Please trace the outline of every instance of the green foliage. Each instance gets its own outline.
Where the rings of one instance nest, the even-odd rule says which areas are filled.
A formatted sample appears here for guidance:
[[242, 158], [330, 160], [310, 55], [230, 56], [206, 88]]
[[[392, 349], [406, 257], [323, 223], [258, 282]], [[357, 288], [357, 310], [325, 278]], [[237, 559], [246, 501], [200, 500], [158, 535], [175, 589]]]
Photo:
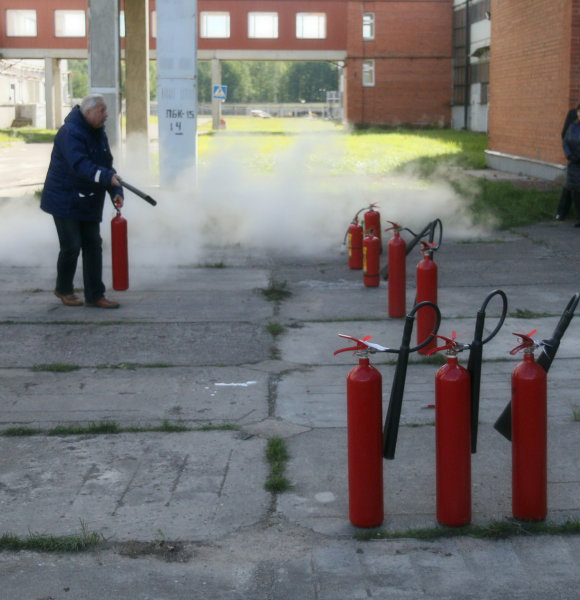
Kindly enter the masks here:
[[284, 439], [279, 437], [270, 437], [268, 441], [266, 453], [266, 458], [270, 467], [270, 474], [266, 481], [264, 486], [266, 490], [276, 493], [284, 492], [291, 488], [291, 483], [285, 476], [285, 469], [289, 456]]
[[551, 219], [556, 212], [560, 194], [560, 190], [550, 190], [524, 189], [509, 182], [491, 181], [484, 179], [474, 179], [470, 181], [456, 181], [454, 185], [457, 191], [466, 198], [474, 224], [485, 224], [492, 222], [499, 229], [521, 226]]
[[74, 98], [84, 98], [89, 92], [88, 65], [88, 60], [68, 60], [68, 66], [72, 79], [72, 94]]
[[31, 533], [25, 539], [10, 533], [6, 533], [0, 536], [0, 551], [22, 551], [26, 550], [40, 552], [77, 552], [89, 550], [95, 548], [103, 539], [101, 535], [95, 532], [90, 532], [83, 526], [80, 534], [76, 534], [65, 536], [58, 536], [43, 534]]
[[[228, 103], [247, 103], [307, 102], [324, 102], [326, 98], [326, 91], [338, 90], [338, 69], [333, 63], [316, 62], [312, 63], [268, 61], [264, 62], [222, 61], [222, 84], [228, 86]], [[212, 102], [211, 63], [201, 60], [198, 64], [198, 98], [200, 102]]]

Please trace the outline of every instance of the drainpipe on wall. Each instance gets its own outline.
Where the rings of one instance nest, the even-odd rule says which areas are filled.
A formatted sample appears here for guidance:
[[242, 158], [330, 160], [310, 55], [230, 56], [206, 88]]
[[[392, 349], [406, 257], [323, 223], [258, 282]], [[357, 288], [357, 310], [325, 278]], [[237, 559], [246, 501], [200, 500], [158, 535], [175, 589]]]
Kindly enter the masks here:
[[464, 93], [464, 129], [468, 131], [468, 114], [470, 98], [470, 86], [469, 88], [470, 74], [470, 30], [471, 26], [470, 21], [470, 0], [466, 0], [465, 13], [465, 24], [466, 28], [465, 33], [465, 77], [464, 86], [465, 84]]

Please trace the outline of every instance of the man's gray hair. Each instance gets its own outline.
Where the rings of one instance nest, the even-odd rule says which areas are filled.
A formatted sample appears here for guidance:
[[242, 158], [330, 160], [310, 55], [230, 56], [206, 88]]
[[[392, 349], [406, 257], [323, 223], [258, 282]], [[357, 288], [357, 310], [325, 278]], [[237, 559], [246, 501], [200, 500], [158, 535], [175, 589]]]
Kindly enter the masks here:
[[101, 104], [105, 104], [105, 100], [103, 96], [99, 94], [90, 94], [83, 98], [80, 105], [80, 111], [84, 114], [89, 110]]

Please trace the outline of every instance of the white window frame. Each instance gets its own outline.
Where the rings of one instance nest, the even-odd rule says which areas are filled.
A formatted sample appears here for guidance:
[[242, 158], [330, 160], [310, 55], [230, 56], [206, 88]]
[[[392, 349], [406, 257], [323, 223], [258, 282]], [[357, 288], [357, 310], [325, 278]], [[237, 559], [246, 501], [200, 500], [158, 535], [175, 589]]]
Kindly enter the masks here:
[[227, 11], [202, 11], [200, 14], [200, 38], [219, 39], [225, 39], [230, 38], [230, 13]]
[[6, 9], [6, 37], [37, 37], [37, 12], [33, 9]]
[[362, 36], [363, 40], [375, 40], [375, 12], [367, 12], [363, 13], [362, 30]]
[[[54, 11], [54, 27], [55, 37], [60, 38], [82, 38], [86, 37], [86, 14], [84, 10], [62, 10], [58, 9]], [[72, 28], [73, 28], [81, 24], [81, 16], [82, 18], [82, 28], [78, 30], [78, 33], [72, 33], [67, 31], [67, 27], [71, 28], [71, 23], [67, 23], [67, 18], [72, 20]]]
[[300, 13], [296, 13], [296, 39], [326, 39], [326, 13], [310, 13], [302, 12]]
[[[248, 38], [253, 39], [278, 39], [278, 12], [248, 12]], [[262, 32], [261, 28], [268, 24], [268, 31]], [[270, 23], [266, 23], [266, 19], [271, 19]]]
[[362, 83], [363, 87], [375, 87], [375, 59], [367, 59], [362, 61]]

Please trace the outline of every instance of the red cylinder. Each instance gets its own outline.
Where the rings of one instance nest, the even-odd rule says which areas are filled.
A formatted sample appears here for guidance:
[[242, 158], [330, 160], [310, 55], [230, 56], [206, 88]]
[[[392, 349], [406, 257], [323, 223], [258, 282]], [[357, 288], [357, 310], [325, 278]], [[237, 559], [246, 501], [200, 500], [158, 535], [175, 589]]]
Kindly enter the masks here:
[[436, 404], [436, 484], [437, 522], [447, 526], [463, 526], [471, 521], [471, 440], [470, 397], [470, 376], [468, 371], [459, 364], [456, 356], [448, 356], [447, 363], [437, 371], [435, 384]]
[[406, 244], [397, 230], [394, 234], [388, 245], [388, 311], [389, 317], [404, 317], [406, 313]]
[[383, 251], [382, 250], [382, 233], [380, 219], [380, 213], [371, 207], [364, 214], [364, 229], [366, 233], [371, 231], [378, 237], [379, 241], [379, 252]]
[[[422, 261], [417, 265], [416, 276], [417, 280], [416, 287], [416, 304], [427, 300], [437, 305], [437, 266], [427, 251]], [[420, 344], [433, 332], [436, 322], [436, 313], [429, 307], [423, 307], [417, 311], [417, 343]], [[430, 350], [436, 346], [434, 340], [418, 351], [421, 354], [427, 355]]]
[[348, 233], [348, 243], [349, 265], [350, 269], [362, 269], [363, 265], [363, 253], [362, 249], [363, 243], [363, 231], [362, 226], [355, 221], [349, 226]]
[[112, 259], [112, 281], [113, 289], [119, 291], [123, 291], [128, 289], [129, 285], [128, 253], [127, 230], [127, 220], [118, 212], [111, 222], [111, 237]]
[[382, 524], [384, 517], [383, 490], [382, 427], [382, 377], [379, 371], [369, 364], [369, 358], [359, 358], [359, 364], [350, 371], [347, 377], [347, 409], [348, 455], [349, 509], [350, 522], [357, 527], [376, 527]]
[[547, 515], [547, 378], [545, 370], [535, 362], [533, 352], [524, 354], [524, 359], [512, 372], [512, 512], [514, 518], [524, 521], [543, 521]]
[[379, 286], [380, 256], [380, 240], [373, 232], [364, 236], [363, 243], [363, 281], [365, 286], [370, 287], [375, 287]]

